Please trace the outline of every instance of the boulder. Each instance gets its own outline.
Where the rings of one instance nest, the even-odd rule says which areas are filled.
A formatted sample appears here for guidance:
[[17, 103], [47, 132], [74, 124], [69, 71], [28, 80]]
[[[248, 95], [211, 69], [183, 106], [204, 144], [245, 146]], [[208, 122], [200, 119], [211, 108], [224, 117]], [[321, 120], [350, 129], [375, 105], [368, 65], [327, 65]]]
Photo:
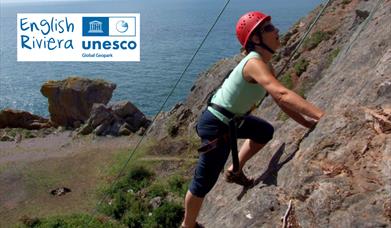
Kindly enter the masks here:
[[130, 102], [128, 101], [120, 101], [110, 105], [110, 107], [114, 114], [118, 117], [124, 119], [127, 124], [129, 129], [134, 132], [138, 130], [140, 127], [147, 126], [151, 123], [150, 122], [142, 112], [135, 106]]
[[149, 205], [154, 209], [159, 208], [157, 207], [161, 206], [162, 202], [162, 197], [158, 196], [153, 198], [149, 201]]
[[98, 103], [107, 104], [111, 99], [113, 91], [116, 87], [115, 84], [101, 80], [94, 80], [77, 77], [70, 77], [66, 79], [58, 81], [49, 81], [43, 84], [41, 88], [41, 93], [48, 98], [49, 106], [50, 119], [55, 125], [71, 127], [76, 127], [87, 120], [89, 118], [92, 107], [94, 103]]
[[84, 125], [79, 129], [78, 133], [86, 135], [92, 133], [102, 136], [107, 135], [117, 136], [124, 135], [130, 135], [133, 131], [133, 133], [141, 131], [149, 126], [151, 121], [147, 119], [143, 113], [129, 101], [121, 101], [110, 105], [98, 104], [94, 104], [92, 108], [90, 116]]
[[5, 109], [0, 112], [0, 128], [23, 128], [31, 130], [36, 129], [47, 128], [51, 127], [49, 120], [34, 114], [25, 111], [8, 109]]

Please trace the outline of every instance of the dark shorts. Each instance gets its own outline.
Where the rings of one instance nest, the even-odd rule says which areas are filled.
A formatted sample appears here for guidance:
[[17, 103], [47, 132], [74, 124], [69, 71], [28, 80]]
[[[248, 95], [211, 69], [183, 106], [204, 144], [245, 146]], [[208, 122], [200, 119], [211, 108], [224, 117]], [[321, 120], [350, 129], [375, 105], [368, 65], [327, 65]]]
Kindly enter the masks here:
[[[228, 143], [221, 144], [214, 150], [209, 152], [200, 154], [200, 156], [195, 171], [194, 176], [189, 189], [192, 194], [199, 197], [203, 197], [212, 189], [216, 182], [220, 173], [226, 162], [230, 153], [230, 149]], [[238, 128], [237, 133], [238, 138], [249, 139], [261, 144], [265, 144], [272, 139], [274, 131], [273, 126], [264, 120], [250, 115], [245, 117], [243, 124]], [[197, 124], [196, 129], [198, 136], [201, 138], [202, 146], [222, 135], [228, 131], [228, 126], [222, 122], [209, 111], [205, 110], [200, 117]]]

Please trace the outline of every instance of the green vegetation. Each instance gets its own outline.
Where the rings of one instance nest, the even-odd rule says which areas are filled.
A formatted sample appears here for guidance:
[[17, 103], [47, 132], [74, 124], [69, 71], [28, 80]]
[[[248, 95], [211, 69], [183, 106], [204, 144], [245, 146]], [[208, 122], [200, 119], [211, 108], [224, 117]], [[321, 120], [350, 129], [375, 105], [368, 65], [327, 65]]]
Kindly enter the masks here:
[[57, 129], [53, 128], [45, 128], [37, 130], [30, 130], [22, 128], [2, 128], [4, 129], [0, 129], [0, 141], [14, 141], [16, 137], [20, 137], [20, 139], [27, 139], [39, 137], [45, 137]]
[[[125, 160], [126, 162], [129, 157], [129, 153], [134, 149], [124, 149], [117, 153], [114, 157], [114, 162], [104, 170], [101, 171], [109, 176], [113, 176], [116, 175], [120, 172], [123, 167]], [[136, 152], [132, 158], [129, 162], [124, 173], [128, 173], [135, 169], [135, 166], [140, 166], [142, 165], [146, 167], [149, 165], [141, 164], [139, 163], [138, 159], [139, 159], [146, 155], [156, 143], [157, 142], [155, 142], [151, 140], [146, 140], [148, 141], [144, 141], [143, 145], [138, 148]]]
[[281, 111], [278, 113], [277, 120], [279, 120], [284, 122], [289, 119], [289, 117], [285, 112]]
[[187, 179], [182, 176], [178, 175], [172, 175], [168, 181], [168, 187], [171, 192], [178, 194], [181, 198], [184, 197], [187, 191], [189, 182]]
[[279, 78], [279, 80], [285, 87], [289, 89], [293, 89], [294, 85], [293, 86], [293, 81], [292, 81], [290, 72], [288, 70], [283, 76]]
[[327, 67], [331, 65], [331, 64], [338, 55], [340, 51], [340, 48], [337, 48], [333, 50], [328, 56], [326, 61], [326, 65]]
[[167, 133], [172, 137], [174, 137], [178, 135], [178, 133], [179, 127], [177, 126], [175, 121], [171, 118], [167, 121], [166, 127]]
[[151, 180], [153, 176], [153, 173], [144, 167], [142, 166], [135, 166], [131, 168], [131, 169], [125, 177], [120, 179], [117, 183], [115, 183], [112, 189], [109, 189], [109, 194], [112, 194], [119, 191], [133, 191], [135, 192], [140, 190], [150, 184]]
[[[182, 201], [188, 186], [188, 180], [179, 174], [172, 175], [166, 178], [154, 180], [155, 174], [141, 166], [134, 166], [127, 175], [122, 177], [112, 188], [105, 191], [109, 196], [109, 200], [98, 206], [98, 211], [117, 220], [130, 227], [178, 227], [183, 216], [183, 207], [175, 201]], [[161, 197], [161, 203], [154, 210], [149, 203], [154, 197]], [[171, 200], [167, 199], [169, 194], [171, 194]]]
[[342, 3], [343, 7], [344, 6], [348, 4], [351, 3], [352, 0], [343, 0]]
[[109, 201], [100, 205], [99, 204], [98, 211], [115, 219], [120, 220], [122, 219], [125, 213], [130, 212], [136, 215], [143, 214], [144, 214], [146, 210], [146, 206], [144, 202], [139, 200], [135, 195], [133, 192], [117, 192], [110, 196], [110, 197]]
[[154, 197], [166, 197], [168, 194], [168, 189], [166, 188], [166, 184], [157, 182], [155, 183], [149, 187], [148, 192], [149, 197], [153, 198]]
[[314, 33], [310, 36], [310, 37], [305, 40], [303, 45], [304, 49], [309, 50], [311, 50], [317, 47], [319, 43], [323, 42], [321, 41], [327, 40], [329, 39], [331, 34], [327, 32], [322, 31], [318, 31]]
[[302, 85], [297, 89], [296, 93], [305, 99], [306, 99], [305, 93], [307, 92], [304, 86]]
[[309, 64], [309, 62], [305, 59], [303, 58], [301, 59], [295, 63], [294, 68], [295, 72], [298, 77], [304, 72], [305, 72]]
[[146, 203], [139, 200], [135, 193], [145, 187], [152, 182], [153, 173], [144, 167], [140, 166], [133, 166], [128, 174], [122, 177], [114, 184], [112, 188], [107, 189], [104, 193], [106, 193], [110, 198], [108, 202], [104, 202], [98, 206], [98, 211], [117, 220], [121, 220], [124, 216], [126, 214], [129, 223], [131, 219], [129, 215], [129, 211], [137, 217], [141, 219], [140, 214], [144, 214], [146, 210]]
[[181, 220], [183, 216], [184, 210], [182, 206], [176, 203], [173, 203], [169, 202], [164, 204], [151, 213], [153, 214], [146, 220], [146, 221], [143, 227], [163, 228], [170, 227], [178, 227], [180, 224]]
[[13, 138], [14, 138], [18, 135], [19, 135], [23, 138], [33, 138], [37, 137], [37, 130], [31, 130], [20, 128], [9, 128], [8, 130], [6, 129], [5, 131], [7, 135]]
[[21, 219], [22, 225], [18, 225], [17, 227], [43, 228], [52, 228], [56, 227], [67, 228], [86, 227], [103, 228], [125, 228], [125, 226], [119, 223], [108, 218], [93, 218], [92, 216], [84, 214], [72, 214], [74, 215], [59, 216], [55, 216], [42, 219], [25, 217]]

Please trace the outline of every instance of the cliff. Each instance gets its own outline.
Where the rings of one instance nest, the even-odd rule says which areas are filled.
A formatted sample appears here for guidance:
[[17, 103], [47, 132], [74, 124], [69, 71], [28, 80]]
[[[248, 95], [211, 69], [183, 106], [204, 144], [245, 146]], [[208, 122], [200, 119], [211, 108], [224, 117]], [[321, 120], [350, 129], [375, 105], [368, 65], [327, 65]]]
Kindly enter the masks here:
[[[287, 218], [291, 227], [388, 227], [391, 221], [391, 71], [390, 63], [391, 57], [391, 0], [370, 1], [360, 0], [335, 0], [328, 7], [298, 53], [281, 78], [284, 84], [304, 96], [308, 100], [320, 107], [327, 113], [314, 130], [310, 132], [285, 116], [270, 97], [266, 98], [254, 114], [271, 122], [276, 130], [274, 137], [247, 165], [245, 169], [246, 174], [257, 178], [259, 184], [253, 188], [245, 191], [239, 186], [227, 184], [222, 177], [205, 200], [199, 220], [208, 227], [274, 227], [282, 225], [281, 218], [287, 210], [289, 201], [293, 204]], [[185, 102], [174, 107], [170, 112], [161, 114], [150, 131], [149, 135], [164, 142], [173, 141], [180, 135], [195, 135], [194, 126], [198, 117], [204, 109], [209, 95], [225, 76], [241, 59], [239, 55], [232, 58], [222, 60], [200, 75]], [[318, 8], [294, 25], [284, 37], [284, 46], [275, 57], [273, 64], [278, 72], [320, 9]]]

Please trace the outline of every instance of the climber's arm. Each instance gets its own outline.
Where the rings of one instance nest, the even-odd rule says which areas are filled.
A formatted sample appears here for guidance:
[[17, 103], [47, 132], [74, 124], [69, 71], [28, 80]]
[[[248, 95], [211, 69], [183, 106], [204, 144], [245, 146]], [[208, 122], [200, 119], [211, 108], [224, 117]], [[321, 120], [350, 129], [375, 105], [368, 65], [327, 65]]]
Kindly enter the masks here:
[[277, 102], [277, 103], [282, 110], [290, 117], [295, 120], [295, 121], [303, 126], [308, 128], [312, 128], [316, 125], [317, 121], [311, 120], [313, 119], [309, 120], [305, 119], [302, 115], [296, 112], [285, 107]]
[[286, 108], [290, 110], [293, 110], [298, 113], [312, 118], [318, 121], [324, 114], [324, 112], [298, 95], [294, 92], [284, 87], [274, 76], [267, 65], [263, 61], [259, 59], [253, 58], [248, 61], [243, 70], [243, 74], [252, 78], [257, 81], [257, 83], [264, 87], [277, 103]]

